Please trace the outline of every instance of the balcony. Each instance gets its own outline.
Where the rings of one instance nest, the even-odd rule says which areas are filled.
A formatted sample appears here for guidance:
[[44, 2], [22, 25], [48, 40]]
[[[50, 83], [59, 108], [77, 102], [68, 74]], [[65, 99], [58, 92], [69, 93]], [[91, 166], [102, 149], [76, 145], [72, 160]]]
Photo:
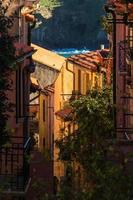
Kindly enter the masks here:
[[29, 173], [29, 164], [28, 159], [29, 161], [29, 156], [31, 141], [29, 137], [24, 144], [24, 138], [22, 137], [12, 137], [11, 140], [10, 144], [4, 146], [0, 148], [0, 185], [2, 188], [3, 195], [4, 194], [18, 195], [22, 196], [25, 195], [26, 192], [28, 188], [30, 182]]
[[73, 111], [71, 107], [67, 107], [69, 108], [64, 108], [56, 112], [55, 115], [61, 119], [66, 122], [68, 121], [72, 121], [73, 117]]
[[[133, 36], [129, 36], [127, 41], [128, 45], [128, 49], [127, 56], [128, 61], [131, 65], [133, 62]], [[132, 29], [132, 31], [133, 31], [133, 30]]]
[[81, 92], [77, 90], [72, 90], [72, 93], [68, 94], [61, 94], [62, 97], [67, 104], [67, 102], [71, 102], [71, 101], [79, 99], [82, 95], [83, 96], [83, 94], [81, 94]]
[[119, 47], [119, 72], [122, 73], [129, 74], [132, 72], [129, 72], [130, 67], [128, 66], [132, 64], [133, 64], [133, 37], [128, 37], [128, 39], [123, 41], [120, 41], [119, 44], [118, 49]]

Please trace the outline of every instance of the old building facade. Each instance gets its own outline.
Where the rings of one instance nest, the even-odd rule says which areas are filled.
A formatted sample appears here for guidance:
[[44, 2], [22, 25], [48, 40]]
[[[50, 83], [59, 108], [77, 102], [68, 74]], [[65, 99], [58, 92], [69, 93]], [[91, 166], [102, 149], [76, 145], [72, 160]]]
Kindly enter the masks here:
[[114, 112], [114, 116], [115, 128], [118, 139], [123, 139], [132, 140], [133, 117], [132, 113], [133, 109], [133, 102], [132, 97], [133, 93], [132, 86], [132, 46], [133, 28], [132, 30], [133, 22], [132, 14], [133, 12], [133, 6], [132, 1], [125, 1], [127, 2], [122, 1], [116, 2], [118, 1], [108, 1], [108, 3], [105, 7], [108, 14], [109, 12], [112, 16], [112, 19], [109, 21], [113, 23], [112, 28], [112, 33], [110, 33], [111, 37], [110, 36], [111, 40], [110, 40], [112, 48], [113, 56], [113, 97], [114, 103], [116, 106], [116, 108]]
[[[30, 78], [30, 73], [34, 71], [35, 66], [32, 60], [32, 54], [34, 53], [34, 49], [30, 45], [30, 36], [31, 26], [35, 25], [35, 19], [34, 14], [36, 7], [36, 1], [22, 1], [12, 0], [7, 1], [6, 0], [2, 1], [3, 10], [5, 7], [5, 16], [13, 19], [13, 27], [9, 30], [9, 34], [15, 37], [16, 39], [14, 43], [15, 53], [15, 61], [16, 69], [11, 74], [9, 78], [11, 81], [11, 90], [7, 91], [7, 95], [8, 101], [14, 105], [13, 110], [9, 114], [10, 117], [8, 118], [7, 122], [10, 132], [10, 142], [0, 147], [0, 153], [1, 157], [0, 162], [0, 180], [2, 180], [2, 194], [4, 198], [11, 199], [21, 199], [25, 198], [28, 188], [30, 184], [29, 167], [28, 159], [30, 148], [31, 141], [29, 131], [29, 103], [30, 85], [31, 85]], [[26, 17], [30, 12], [31, 20]], [[25, 10], [25, 14], [22, 12]]]
[[[70, 133], [74, 133], [77, 128], [77, 127], [73, 122], [73, 116], [72, 109], [70, 105], [70, 102], [78, 98], [83, 95], [87, 95], [88, 92], [93, 89], [99, 90], [103, 88], [105, 85], [105, 81], [109, 86], [110, 82], [111, 66], [112, 60], [110, 56], [109, 58], [109, 50], [107, 49], [103, 49], [99, 50], [90, 52], [84, 54], [74, 55], [67, 59], [62, 69], [60, 74], [57, 79], [55, 83], [55, 97], [56, 99], [57, 95], [59, 100], [55, 102], [55, 125], [54, 132], [55, 140], [64, 137]], [[64, 163], [63, 163], [58, 160], [58, 153], [59, 153], [58, 149], [55, 144], [54, 153], [54, 174], [61, 182], [64, 177], [65, 173], [65, 167]]]

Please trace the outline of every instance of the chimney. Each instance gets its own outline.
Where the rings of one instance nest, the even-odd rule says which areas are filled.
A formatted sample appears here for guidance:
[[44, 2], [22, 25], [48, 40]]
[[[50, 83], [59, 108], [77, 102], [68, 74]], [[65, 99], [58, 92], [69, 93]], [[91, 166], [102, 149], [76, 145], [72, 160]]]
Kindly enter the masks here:
[[101, 44], [100, 46], [102, 51], [104, 48], [104, 44]]

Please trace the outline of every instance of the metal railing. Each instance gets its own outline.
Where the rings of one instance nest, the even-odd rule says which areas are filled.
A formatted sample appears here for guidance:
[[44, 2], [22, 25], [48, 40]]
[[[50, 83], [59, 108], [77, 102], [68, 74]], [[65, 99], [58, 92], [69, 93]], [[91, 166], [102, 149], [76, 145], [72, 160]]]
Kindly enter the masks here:
[[129, 36], [126, 40], [120, 41], [118, 45], [119, 51], [119, 71], [122, 72], [127, 72], [128, 68], [128, 62], [126, 61], [129, 61], [133, 60], [133, 37]]
[[24, 192], [26, 188], [29, 181], [29, 164], [28, 159], [29, 161], [29, 156], [31, 141], [29, 137], [25, 143], [24, 142], [24, 138], [22, 137], [11, 137], [11, 142], [7, 145], [0, 147], [0, 186], [2, 189], [2, 191], [13, 192]]

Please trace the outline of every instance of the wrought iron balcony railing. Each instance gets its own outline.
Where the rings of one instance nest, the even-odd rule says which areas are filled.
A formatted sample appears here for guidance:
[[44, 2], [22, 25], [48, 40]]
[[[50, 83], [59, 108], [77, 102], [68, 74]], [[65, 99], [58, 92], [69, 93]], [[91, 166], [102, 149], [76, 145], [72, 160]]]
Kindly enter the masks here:
[[0, 184], [3, 193], [13, 193], [13, 194], [17, 193], [17, 194], [26, 192], [29, 181], [29, 159], [30, 153], [29, 155], [30, 149], [31, 141], [29, 137], [25, 143], [24, 142], [24, 138], [22, 137], [12, 137], [11, 139], [11, 143], [2, 147], [0, 147]]
[[119, 71], [122, 72], [127, 72], [127, 65], [126, 58], [128, 54], [127, 55], [128, 49], [128, 44], [126, 40], [122, 41], [120, 41], [119, 44]]
[[129, 66], [131, 61], [133, 61], [133, 37], [128, 37], [128, 39], [123, 41], [120, 41], [119, 44], [119, 71], [122, 72], [128, 72], [129, 68], [128, 66]]

